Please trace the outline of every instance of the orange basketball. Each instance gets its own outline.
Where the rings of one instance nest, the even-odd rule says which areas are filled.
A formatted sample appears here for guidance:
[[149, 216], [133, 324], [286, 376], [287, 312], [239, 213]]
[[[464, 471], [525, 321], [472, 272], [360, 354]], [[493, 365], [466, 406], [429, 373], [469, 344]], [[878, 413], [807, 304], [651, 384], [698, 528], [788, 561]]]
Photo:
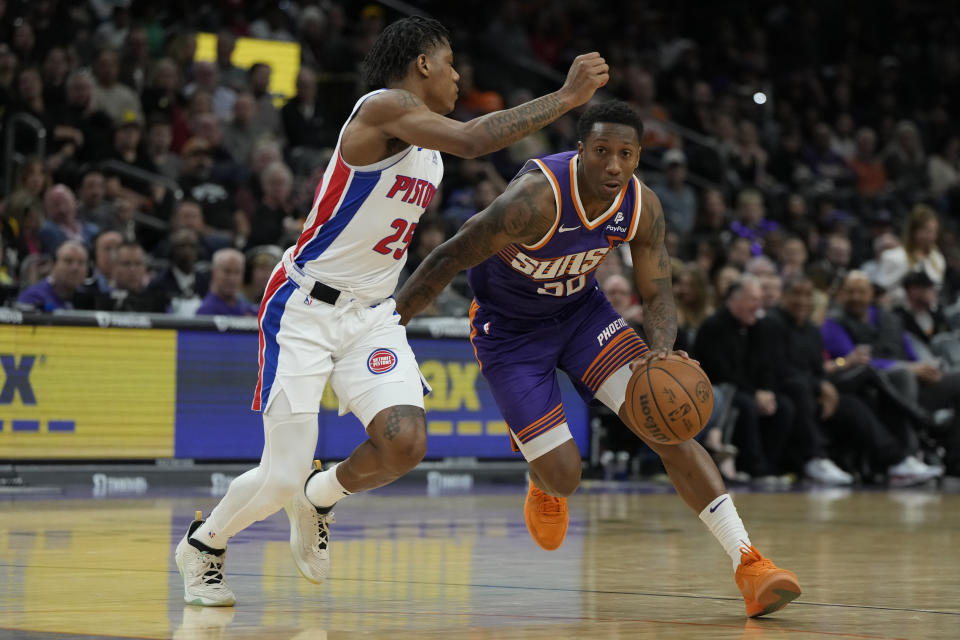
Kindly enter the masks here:
[[654, 359], [647, 366], [636, 370], [628, 382], [625, 401], [627, 412], [636, 430], [651, 441], [663, 444], [676, 444], [691, 439], [701, 431], [711, 416], [713, 405], [712, 385], [703, 370], [692, 361], [670, 354], [665, 360]]

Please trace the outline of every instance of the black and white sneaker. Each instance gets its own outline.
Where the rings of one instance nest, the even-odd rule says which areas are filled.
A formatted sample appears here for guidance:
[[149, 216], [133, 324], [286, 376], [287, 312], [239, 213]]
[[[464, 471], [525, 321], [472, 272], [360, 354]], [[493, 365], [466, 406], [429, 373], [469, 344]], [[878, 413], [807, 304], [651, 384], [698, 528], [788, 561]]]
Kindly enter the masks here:
[[184, 601], [188, 604], [203, 606], [233, 606], [236, 601], [235, 595], [226, 583], [224, 575], [225, 559], [225, 550], [218, 551], [191, 540], [190, 536], [203, 523], [200, 512], [197, 512], [196, 520], [191, 524], [186, 534], [176, 547], [175, 560], [179, 571], [184, 581]]
[[[321, 583], [328, 577], [330, 570], [329, 525], [336, 521], [331, 508], [322, 509], [309, 502], [303, 489], [298, 491], [288, 504], [284, 508], [290, 522], [290, 547], [297, 567], [302, 576], [313, 583]], [[321, 470], [317, 469], [307, 478], [307, 482]]]

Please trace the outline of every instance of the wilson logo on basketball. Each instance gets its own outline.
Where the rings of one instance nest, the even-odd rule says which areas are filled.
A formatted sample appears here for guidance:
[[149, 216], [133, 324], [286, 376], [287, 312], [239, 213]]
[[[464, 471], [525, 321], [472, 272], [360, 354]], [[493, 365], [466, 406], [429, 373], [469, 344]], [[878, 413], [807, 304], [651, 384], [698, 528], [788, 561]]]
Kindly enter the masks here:
[[388, 349], [377, 349], [369, 356], [367, 365], [369, 370], [375, 374], [385, 373], [393, 369], [397, 363], [397, 358], [394, 352]]

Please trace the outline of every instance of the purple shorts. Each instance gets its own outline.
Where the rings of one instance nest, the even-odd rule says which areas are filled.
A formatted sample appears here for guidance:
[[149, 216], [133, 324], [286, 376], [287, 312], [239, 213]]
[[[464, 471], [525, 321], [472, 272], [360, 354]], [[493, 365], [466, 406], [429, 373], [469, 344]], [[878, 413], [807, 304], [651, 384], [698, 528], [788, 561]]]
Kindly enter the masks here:
[[522, 444], [566, 422], [557, 375], [558, 369], [567, 373], [582, 398], [588, 403], [611, 374], [648, 351], [647, 346], [632, 327], [614, 310], [602, 292], [597, 288], [589, 298], [558, 314], [537, 320], [520, 320], [486, 311], [474, 301], [471, 307], [471, 339], [481, 371], [488, 383], [499, 408], [511, 431]]

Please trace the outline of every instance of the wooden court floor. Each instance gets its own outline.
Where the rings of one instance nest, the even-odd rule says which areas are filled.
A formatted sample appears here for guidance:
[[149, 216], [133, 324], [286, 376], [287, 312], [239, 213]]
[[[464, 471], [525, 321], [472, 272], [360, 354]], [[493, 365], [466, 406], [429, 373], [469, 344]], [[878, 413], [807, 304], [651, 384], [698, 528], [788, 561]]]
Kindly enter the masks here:
[[172, 553], [196, 507], [208, 511], [217, 501], [210, 493], [157, 491], [138, 497], [93, 498], [88, 488], [49, 498], [0, 495], [0, 638], [36, 639], [106, 637], [199, 639], [256, 638], [312, 639], [389, 638], [455, 639], [814, 638], [960, 638], [960, 495], [933, 490], [852, 492], [842, 491], [736, 494], [737, 504], [756, 545], [779, 564], [797, 572], [804, 590], [800, 599], [771, 618], [746, 620], [728, 559], [698, 519], [672, 493], [584, 490], [571, 499], [571, 525], [564, 547], [552, 554], [541, 550], [527, 537], [521, 510], [523, 487], [478, 488], [464, 493], [433, 496], [409, 487], [353, 497], [338, 507], [333, 533], [333, 577], [326, 585], [313, 585], [300, 578], [288, 553], [286, 517], [280, 512], [235, 538], [228, 551], [227, 574], [239, 601], [233, 609], [185, 607]]

